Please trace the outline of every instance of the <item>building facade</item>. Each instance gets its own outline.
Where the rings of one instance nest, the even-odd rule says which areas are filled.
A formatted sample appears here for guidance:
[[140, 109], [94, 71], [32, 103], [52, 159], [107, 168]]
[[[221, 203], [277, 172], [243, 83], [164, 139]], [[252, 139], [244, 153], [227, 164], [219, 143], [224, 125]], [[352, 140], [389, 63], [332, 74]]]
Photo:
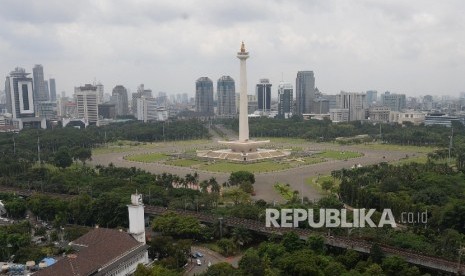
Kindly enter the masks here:
[[370, 91], [366, 91], [366, 99], [368, 107], [369, 107], [377, 102], [377, 91], [373, 90], [368, 90]]
[[213, 82], [207, 77], [200, 77], [196, 82], [195, 105], [195, 110], [199, 115], [206, 116], [212, 116], [214, 113], [213, 87]]
[[129, 113], [128, 95], [127, 90], [124, 86], [120, 85], [118, 85], [113, 88], [112, 93], [112, 101], [115, 105], [116, 111], [116, 115], [121, 116], [128, 115]]
[[88, 125], [98, 125], [98, 97], [97, 86], [89, 84], [84, 85], [86, 86], [75, 87], [75, 93], [74, 95], [76, 104], [77, 114], [76, 114], [78, 119], [84, 119]]
[[401, 124], [406, 123], [404, 122], [409, 122], [415, 125], [418, 125], [425, 122], [426, 113], [412, 110], [407, 110], [403, 112], [393, 111], [390, 112], [389, 122], [391, 122]]
[[138, 120], [146, 122], [151, 121], [164, 121], [168, 119], [168, 110], [164, 107], [159, 105], [157, 99], [151, 98], [142, 97], [137, 99], [137, 112], [136, 117]]
[[367, 107], [366, 100], [366, 96], [364, 93], [348, 92], [341, 91], [341, 92], [336, 98], [336, 103], [339, 109], [349, 109], [349, 121], [363, 120], [366, 119]]
[[381, 104], [384, 106], [389, 107], [391, 111], [401, 111], [406, 108], [406, 95], [404, 94], [392, 94], [388, 91], [381, 95]]
[[97, 90], [97, 103], [100, 104], [104, 102], [104, 85], [100, 83], [96, 84], [95, 86]]
[[56, 89], [56, 83], [54, 78], [50, 78], [49, 80], [50, 96], [50, 101], [55, 102], [56, 102], [57, 98]]
[[391, 112], [389, 107], [381, 106], [371, 106], [368, 111], [368, 117], [370, 121], [377, 122], [382, 122], [386, 123], [389, 122], [390, 118], [390, 112]]
[[320, 97], [319, 98], [315, 98], [313, 101], [313, 105], [312, 110], [313, 110], [313, 114], [328, 114], [329, 112], [329, 100], [325, 99], [327, 98]]
[[329, 110], [330, 116], [330, 120], [334, 122], [348, 122], [349, 120], [349, 113], [350, 115], [349, 109], [341, 109], [335, 108], [337, 109], [331, 109]]
[[291, 83], [287, 83], [281, 82], [278, 87], [278, 115], [283, 118], [288, 118], [292, 116], [293, 110], [293, 87]]
[[223, 117], [234, 117], [237, 115], [236, 108], [236, 102], [235, 83], [233, 79], [229, 76], [222, 76], [217, 82], [217, 106], [218, 104], [217, 112], [218, 116]]
[[45, 118], [36, 117], [37, 114], [36, 105], [33, 88], [33, 79], [27, 76], [30, 74], [25, 72], [25, 69], [17, 67], [14, 71], [10, 72], [9, 76], [6, 77], [5, 85], [6, 101], [7, 110], [11, 115], [11, 120], [9, 120], [9, 124], [11, 124], [14, 129], [33, 128], [46, 128], [46, 122]]
[[296, 93], [296, 114], [312, 113], [312, 107], [313, 101], [315, 97], [315, 79], [313, 71], [298, 71], [296, 79], [296, 85], [295, 89]]
[[38, 64], [34, 66], [33, 71], [33, 80], [34, 78], [33, 92], [35, 101], [39, 102], [40, 101], [48, 101], [49, 99], [49, 95], [45, 85], [44, 74], [43, 66], [39, 64]]
[[258, 84], [256, 86], [256, 96], [258, 105], [258, 109], [262, 114], [265, 113], [269, 113], [271, 109], [271, 89], [272, 85], [269, 80], [270, 79], [260, 79]]
[[113, 276], [120, 276], [133, 275], [137, 268], [138, 264], [147, 265], [149, 262], [148, 251], [149, 246], [146, 245], [144, 210], [141, 194], [133, 194], [131, 197], [131, 204], [127, 205], [129, 217], [129, 228], [128, 232], [115, 229], [108, 229], [96, 227], [77, 239], [69, 243], [75, 252], [64, 256], [55, 263], [33, 274], [39, 276], [74, 275]]

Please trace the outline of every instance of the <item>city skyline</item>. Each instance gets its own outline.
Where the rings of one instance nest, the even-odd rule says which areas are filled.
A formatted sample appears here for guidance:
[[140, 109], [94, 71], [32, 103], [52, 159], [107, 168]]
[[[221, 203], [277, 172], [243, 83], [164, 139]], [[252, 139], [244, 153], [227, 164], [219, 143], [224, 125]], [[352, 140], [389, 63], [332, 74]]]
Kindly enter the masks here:
[[[155, 91], [163, 91], [170, 94], [185, 93], [194, 96], [196, 79], [202, 75], [217, 79], [224, 74], [239, 79], [234, 64], [229, 57], [243, 39], [256, 55], [250, 60], [248, 93], [253, 95], [253, 83], [262, 78], [269, 78], [271, 83], [293, 82], [298, 71], [315, 71], [316, 87], [325, 94], [336, 94], [342, 90], [362, 92], [367, 90], [388, 91], [415, 96], [431, 94], [456, 96], [465, 89], [461, 76], [465, 70], [465, 39], [462, 33], [465, 21], [461, 15], [465, 9], [460, 1], [439, 2], [435, 1], [392, 1], [388, 3], [360, 1], [350, 3], [335, 1], [296, 1], [250, 2], [240, 1], [219, 3], [205, 2], [176, 2], [164, 1], [137, 3], [122, 1], [115, 3], [107, 1], [79, 3], [68, 1], [51, 1], [31, 2], [25, 5], [12, 1], [5, 2], [0, 13], [0, 50], [7, 54], [0, 57], [1, 71], [5, 77], [15, 67], [20, 66], [31, 72], [34, 64], [43, 64], [45, 80], [53, 76], [57, 81], [57, 89], [71, 95], [76, 86], [98, 80], [108, 88], [121, 84], [133, 91], [141, 82]], [[78, 41], [91, 41], [85, 47]]]

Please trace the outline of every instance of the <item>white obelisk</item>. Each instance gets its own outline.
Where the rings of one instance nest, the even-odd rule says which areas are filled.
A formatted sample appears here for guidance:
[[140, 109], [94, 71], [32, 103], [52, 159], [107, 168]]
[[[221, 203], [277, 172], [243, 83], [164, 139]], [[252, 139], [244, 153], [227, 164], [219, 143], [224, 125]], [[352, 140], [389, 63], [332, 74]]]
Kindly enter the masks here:
[[240, 60], [240, 101], [239, 106], [240, 104], [239, 113], [239, 142], [247, 142], [249, 139], [248, 111], [247, 87], [246, 59], [249, 57], [249, 53], [245, 49], [244, 42], [242, 42], [240, 52], [237, 53], [237, 56]]

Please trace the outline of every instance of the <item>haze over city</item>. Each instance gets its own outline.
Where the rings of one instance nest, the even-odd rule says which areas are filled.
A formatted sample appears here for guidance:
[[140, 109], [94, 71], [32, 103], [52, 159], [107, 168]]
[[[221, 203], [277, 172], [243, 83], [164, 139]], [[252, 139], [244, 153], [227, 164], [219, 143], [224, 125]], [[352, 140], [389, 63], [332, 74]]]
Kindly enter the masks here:
[[237, 82], [239, 74], [236, 56], [241, 41], [245, 41], [251, 56], [248, 65], [248, 93], [253, 93], [255, 85], [260, 78], [270, 78], [275, 96], [278, 82], [282, 80], [294, 83], [298, 70], [311, 70], [315, 72], [316, 86], [324, 93], [335, 94], [342, 90], [360, 92], [368, 90], [389, 91], [415, 96], [428, 94], [457, 96], [465, 90], [463, 75], [465, 71], [465, 20], [463, 16], [465, 7], [461, 1], [351, 1], [125, 1], [65, 1], [61, 0], [23, 1], [4, 0], [0, 12], [0, 53], [1, 71], [5, 77], [15, 66], [22, 66], [30, 73], [34, 64], [43, 64], [46, 78], [53, 77], [57, 80], [57, 90], [72, 95], [75, 87], [97, 80], [104, 84], [108, 91], [119, 83], [135, 91], [140, 82], [157, 92], [194, 94], [196, 78], [207, 76], [216, 81], [221, 75], [231, 75]]

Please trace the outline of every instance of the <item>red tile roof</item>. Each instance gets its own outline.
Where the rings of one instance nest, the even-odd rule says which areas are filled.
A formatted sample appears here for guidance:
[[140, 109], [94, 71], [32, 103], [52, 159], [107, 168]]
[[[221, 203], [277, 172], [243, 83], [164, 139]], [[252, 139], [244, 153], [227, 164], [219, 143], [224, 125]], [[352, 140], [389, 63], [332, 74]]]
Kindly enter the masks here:
[[117, 230], [101, 228], [96, 228], [70, 243], [79, 251], [75, 254], [71, 254], [60, 260], [57, 263], [34, 274], [36, 276], [65, 276], [63, 275], [82, 276], [89, 275], [110, 264], [121, 257], [126, 253], [142, 245], [133, 238], [132, 236], [125, 232]]

